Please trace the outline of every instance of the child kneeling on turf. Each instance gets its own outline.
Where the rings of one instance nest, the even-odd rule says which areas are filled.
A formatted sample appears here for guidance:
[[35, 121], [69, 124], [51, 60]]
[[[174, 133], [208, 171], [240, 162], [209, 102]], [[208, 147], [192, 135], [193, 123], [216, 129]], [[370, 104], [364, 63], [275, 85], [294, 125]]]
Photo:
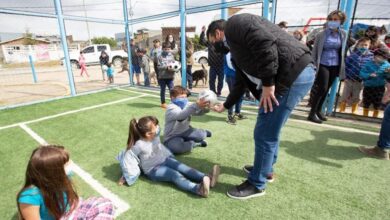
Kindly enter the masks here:
[[84, 201], [78, 196], [70, 178], [72, 165], [69, 157], [69, 153], [61, 146], [42, 146], [35, 149], [32, 154], [28, 163], [26, 173], [26, 177], [24, 185], [17, 196], [18, 215], [20, 219], [43, 219], [41, 220], [67, 219], [71, 220], [75, 219], [114, 219], [114, 208], [112, 202], [106, 198], [98, 197], [92, 197]]
[[[209, 188], [214, 187], [217, 181], [219, 173], [219, 166], [214, 164], [213, 169], [210, 175], [206, 175], [201, 172], [182, 163], [176, 160], [172, 154], [164, 145], [160, 143], [158, 120], [156, 117], [150, 116], [146, 116], [137, 120], [133, 118], [130, 122], [129, 135], [127, 143], [127, 147], [126, 152], [130, 151], [135, 157], [139, 159], [139, 165], [146, 176], [153, 181], [170, 182], [174, 183], [180, 189], [194, 193], [203, 197], [207, 197], [209, 193]], [[123, 176], [120, 181], [120, 183], [125, 181], [132, 185], [133, 181], [127, 182], [128, 179]], [[121, 161], [122, 174], [126, 172], [123, 168]]]
[[381, 48], [374, 51], [374, 56], [373, 60], [366, 63], [360, 72], [360, 76], [363, 80], [364, 84], [363, 95], [363, 105], [364, 109], [363, 113], [364, 117], [369, 115], [369, 108], [372, 103], [374, 107], [373, 117], [378, 117], [379, 111], [381, 104], [382, 98], [384, 94], [385, 90], [385, 80], [387, 76], [390, 65], [388, 61], [386, 60], [390, 58], [389, 50], [387, 49]]
[[203, 129], [197, 129], [190, 126], [191, 115], [201, 115], [208, 111], [206, 108], [209, 104], [208, 102], [203, 100], [199, 100], [195, 103], [188, 104], [187, 91], [186, 89], [180, 86], [175, 86], [170, 92], [171, 104], [168, 105], [165, 117], [164, 139], [164, 143], [171, 152], [175, 154], [180, 154], [190, 152], [193, 148], [197, 146], [206, 147], [207, 143], [205, 140], [206, 137], [211, 137], [211, 132]]

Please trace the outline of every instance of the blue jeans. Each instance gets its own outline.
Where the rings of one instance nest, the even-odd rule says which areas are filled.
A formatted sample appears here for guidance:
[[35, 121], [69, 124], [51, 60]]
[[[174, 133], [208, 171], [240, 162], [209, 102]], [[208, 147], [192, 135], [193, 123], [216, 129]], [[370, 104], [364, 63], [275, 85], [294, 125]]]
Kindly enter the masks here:
[[149, 73], [144, 72], [144, 85], [148, 87], [149, 85], [150, 87], [150, 84]]
[[377, 143], [377, 146], [383, 149], [388, 150], [390, 149], [390, 105], [389, 103], [385, 110], [380, 132], [379, 139]]
[[[214, 92], [218, 95], [220, 95], [223, 87], [223, 83], [224, 77], [223, 68], [222, 66], [217, 68], [213, 67], [210, 67], [209, 80], [209, 84], [210, 90]], [[215, 87], [215, 82], [218, 77], [218, 80], [217, 91]]]
[[192, 71], [192, 65], [187, 65], [186, 70], [186, 76], [188, 84], [188, 89], [190, 89], [191, 91], [193, 82]]
[[198, 184], [202, 182], [205, 174], [178, 161], [173, 157], [169, 157], [160, 165], [152, 169], [147, 175], [150, 179], [154, 181], [167, 182], [171, 182], [175, 184], [179, 188], [183, 190], [191, 192], [195, 194], [198, 194], [199, 185]]
[[259, 109], [257, 120], [254, 131], [255, 149], [255, 155], [253, 169], [248, 176], [248, 179], [250, 183], [259, 189], [264, 189], [266, 184], [266, 179], [268, 174], [273, 173], [273, 166], [276, 162], [278, 153], [280, 134], [282, 128], [296, 105], [300, 102], [310, 89], [313, 84], [315, 76], [315, 65], [309, 64], [301, 73], [286, 93], [282, 96], [276, 96], [280, 106], [273, 106], [273, 112], [264, 113], [264, 108]]
[[198, 143], [202, 141], [207, 137], [207, 133], [206, 130], [193, 128], [192, 127], [180, 134], [167, 140], [164, 144], [173, 154], [180, 154], [189, 152], [195, 147], [196, 143]]
[[170, 91], [173, 87], [173, 79], [159, 79], [161, 80], [157, 80], [159, 81], [160, 89], [160, 94], [161, 104], [164, 104], [165, 102], [165, 91], [167, 86], [169, 90]]
[[[235, 77], [233, 76], [226, 76], [226, 78], [225, 79], [228, 86], [229, 92], [233, 90], [233, 88], [235, 81]], [[241, 110], [241, 106], [243, 101], [243, 95], [237, 103], [235, 103], [235, 113], [239, 114]], [[231, 115], [233, 114], [233, 108], [232, 106], [229, 110], [228, 108], [228, 114]]]

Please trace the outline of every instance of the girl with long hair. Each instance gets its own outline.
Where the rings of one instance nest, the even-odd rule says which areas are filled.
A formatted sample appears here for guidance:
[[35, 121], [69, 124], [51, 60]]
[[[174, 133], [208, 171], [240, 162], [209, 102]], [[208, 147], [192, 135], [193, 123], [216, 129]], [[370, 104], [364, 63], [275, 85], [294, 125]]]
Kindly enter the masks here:
[[32, 154], [28, 163], [24, 185], [17, 195], [17, 205], [20, 219], [26, 219], [24, 220], [35, 219], [49, 220], [56, 219], [91, 219], [106, 220], [113, 219], [114, 215], [114, 211], [113, 206], [110, 200], [103, 198], [93, 197], [83, 201], [78, 195], [69, 176], [71, 175], [71, 164], [69, 154], [62, 146], [48, 145], [50, 146], [41, 146], [35, 149]]

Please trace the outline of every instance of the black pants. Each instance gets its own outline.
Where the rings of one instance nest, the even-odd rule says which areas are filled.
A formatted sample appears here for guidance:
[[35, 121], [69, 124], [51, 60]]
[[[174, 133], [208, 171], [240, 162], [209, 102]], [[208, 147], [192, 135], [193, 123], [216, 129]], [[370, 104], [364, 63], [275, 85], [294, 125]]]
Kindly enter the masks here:
[[311, 101], [310, 99], [311, 105], [311, 109], [310, 113], [314, 113], [321, 112], [322, 106], [333, 83], [336, 78], [339, 74], [339, 66], [330, 66], [320, 65], [313, 87], [312, 92]]
[[369, 108], [371, 104], [372, 104], [375, 110], [378, 110], [381, 105], [381, 101], [385, 91], [385, 87], [384, 86], [380, 86], [378, 87], [364, 87], [363, 92], [363, 107], [365, 108]]

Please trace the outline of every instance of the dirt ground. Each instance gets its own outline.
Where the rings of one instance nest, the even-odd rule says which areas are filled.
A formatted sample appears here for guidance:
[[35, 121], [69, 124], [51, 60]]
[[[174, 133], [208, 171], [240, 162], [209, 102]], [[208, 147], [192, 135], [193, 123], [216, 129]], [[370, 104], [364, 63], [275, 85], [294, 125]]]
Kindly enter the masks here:
[[[37, 79], [37, 83], [33, 83], [32, 71], [30, 67], [8, 68], [0, 68], [0, 107], [8, 106], [53, 98], [70, 95], [70, 91], [69, 84], [65, 67], [60, 65], [52, 65], [48, 67], [36, 67]], [[102, 73], [100, 66], [88, 66], [87, 69], [89, 77], [84, 76], [80, 76], [80, 69], [73, 69], [74, 80], [77, 94], [102, 89], [108, 88], [112, 86], [129, 85], [130, 83], [128, 72], [117, 73], [122, 69], [116, 67], [115, 72], [114, 83], [110, 85], [107, 81], [103, 81]], [[198, 92], [209, 87], [207, 82], [205, 86], [200, 80], [197, 87], [192, 88], [194, 92]], [[181, 85], [181, 78], [179, 74], [176, 74], [175, 79], [175, 85]], [[201, 69], [201, 65], [194, 65], [191, 71], [195, 71]], [[228, 92], [227, 85], [225, 84], [222, 94], [227, 96]], [[157, 86], [156, 82], [152, 79], [151, 86]], [[143, 85], [143, 74], [141, 74], [141, 85]]]

